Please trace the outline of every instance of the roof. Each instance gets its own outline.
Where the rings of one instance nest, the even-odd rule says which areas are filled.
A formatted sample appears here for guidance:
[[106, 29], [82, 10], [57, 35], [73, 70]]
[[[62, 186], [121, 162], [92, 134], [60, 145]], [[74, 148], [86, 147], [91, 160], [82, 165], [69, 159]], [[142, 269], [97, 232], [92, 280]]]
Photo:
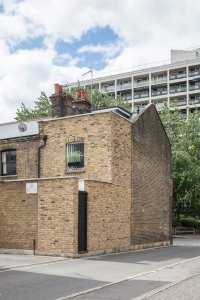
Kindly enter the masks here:
[[38, 121], [33, 121], [22, 121], [0, 124], [0, 140], [5, 139], [7, 139], [19, 137], [25, 137], [29, 136], [38, 135], [39, 134], [39, 130]]

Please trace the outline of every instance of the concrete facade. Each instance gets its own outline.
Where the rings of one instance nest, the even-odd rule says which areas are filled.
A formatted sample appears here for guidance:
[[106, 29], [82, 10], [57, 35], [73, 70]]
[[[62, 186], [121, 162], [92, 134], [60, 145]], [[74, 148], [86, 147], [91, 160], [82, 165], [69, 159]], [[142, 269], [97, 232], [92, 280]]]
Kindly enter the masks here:
[[[0, 248], [33, 250], [33, 241], [36, 240], [36, 254], [60, 255], [72, 257], [156, 246], [171, 244], [171, 175], [170, 164], [171, 158], [169, 142], [158, 115], [154, 106], [152, 105], [135, 117], [118, 108], [84, 114], [39, 121], [39, 135], [0, 140], [0, 152], [6, 149], [16, 149], [17, 157], [17, 172], [15, 176], [0, 176], [0, 202], [1, 206], [0, 219]], [[80, 188], [80, 182], [84, 183], [84, 189], [87, 194], [87, 251], [83, 254], [78, 253], [78, 196]], [[81, 140], [84, 144], [84, 168], [80, 170], [67, 170], [67, 144]]]
[[[158, 111], [162, 110], [164, 104], [167, 104], [170, 109], [173, 109], [174, 103], [175, 101], [178, 108], [183, 115], [188, 115], [195, 110], [200, 110], [200, 48], [188, 50], [171, 50], [171, 61], [158, 62], [143, 66], [141, 65], [132, 69], [130, 68], [121, 71], [113, 72], [109, 70], [109, 74], [102, 73], [102, 75], [98, 72], [97, 74], [93, 73], [92, 87], [99, 90], [103, 94], [107, 92], [115, 98], [121, 94], [122, 99], [128, 101], [133, 111], [141, 110], [149, 104], [153, 103], [156, 107]], [[81, 86], [89, 90], [91, 89], [91, 76], [79, 78], [79, 82]], [[63, 85], [63, 89], [71, 89], [77, 86], [77, 81]]]

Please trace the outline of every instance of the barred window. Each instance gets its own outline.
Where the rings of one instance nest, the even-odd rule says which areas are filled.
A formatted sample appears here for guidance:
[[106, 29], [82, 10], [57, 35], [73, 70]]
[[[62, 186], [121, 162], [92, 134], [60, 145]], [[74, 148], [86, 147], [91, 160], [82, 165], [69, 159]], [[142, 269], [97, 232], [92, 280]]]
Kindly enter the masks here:
[[84, 143], [82, 142], [78, 142], [74, 143], [71, 143], [67, 145], [67, 170], [83, 170], [84, 166]]
[[14, 149], [10, 150], [6, 150], [1, 152], [1, 172], [2, 176], [11, 175], [16, 175], [16, 150], [12, 150]]

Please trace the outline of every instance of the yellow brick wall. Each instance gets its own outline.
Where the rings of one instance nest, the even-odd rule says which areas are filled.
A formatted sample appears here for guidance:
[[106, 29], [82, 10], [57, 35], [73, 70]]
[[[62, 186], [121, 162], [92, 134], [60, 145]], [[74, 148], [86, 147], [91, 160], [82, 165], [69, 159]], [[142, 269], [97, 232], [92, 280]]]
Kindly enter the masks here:
[[131, 207], [130, 196], [130, 191], [123, 187], [110, 184], [91, 181], [86, 181], [86, 190], [88, 193], [88, 249], [89, 253], [101, 253], [124, 250], [130, 248], [130, 215]]
[[[48, 136], [47, 145], [41, 150], [41, 177], [72, 175], [76, 175], [85, 178], [95, 178], [106, 180], [111, 180], [111, 117], [112, 113], [104, 113], [106, 114], [101, 114], [82, 116], [78, 116], [73, 118], [63, 119], [41, 123], [43, 133]], [[76, 172], [66, 173], [66, 146], [68, 142], [84, 140], [84, 156], [85, 172]]]
[[[52, 120], [40, 123], [40, 134], [48, 136], [47, 143], [41, 150], [41, 179], [38, 179], [38, 194], [27, 195], [25, 191], [25, 182], [0, 182], [0, 248], [32, 249], [32, 242], [35, 237], [38, 254], [77, 256], [78, 245], [78, 178], [85, 179], [85, 190], [88, 194], [88, 250], [90, 254], [109, 252], [129, 249], [137, 245], [152, 245], [156, 242], [164, 242], [169, 240], [170, 236], [171, 189], [170, 184], [170, 148], [163, 133], [161, 126], [153, 111], [150, 110], [149, 115], [145, 114], [134, 126], [127, 120], [113, 113], [77, 116], [72, 118]], [[17, 166], [18, 178], [32, 178], [37, 176], [38, 146], [42, 144], [35, 138], [27, 140], [0, 141], [0, 151], [9, 147], [17, 149]], [[67, 142], [84, 140], [85, 172], [66, 172], [66, 148]]]
[[78, 184], [77, 179], [72, 178], [66, 179], [39, 180], [38, 201], [38, 253], [43, 254], [72, 256], [73, 254], [77, 252], [77, 228], [78, 206]]
[[162, 124], [157, 115], [156, 109], [151, 105], [140, 117], [137, 122], [133, 124], [133, 175], [132, 179], [133, 191], [132, 229], [132, 245], [147, 244], [155, 242], [170, 241], [171, 239], [171, 230], [172, 226], [171, 221], [172, 190], [171, 173], [171, 153], [170, 144], [165, 134]]
[[[40, 143], [39, 137], [32, 138], [28, 137], [30, 138], [26, 138], [20, 139], [21, 138], [0, 141], [0, 152], [4, 150], [11, 149], [16, 149], [16, 168], [17, 174], [15, 177], [19, 179], [37, 178], [38, 176], [38, 148], [41, 142]], [[3, 179], [13, 179], [13, 177], [9, 176], [0, 176], [0, 180]]]
[[38, 209], [37, 194], [26, 194], [26, 187], [25, 182], [10, 182], [4, 183], [0, 182], [0, 204], [1, 208], [0, 213], [0, 248], [20, 249], [33, 250], [33, 239], [37, 239], [37, 217]]

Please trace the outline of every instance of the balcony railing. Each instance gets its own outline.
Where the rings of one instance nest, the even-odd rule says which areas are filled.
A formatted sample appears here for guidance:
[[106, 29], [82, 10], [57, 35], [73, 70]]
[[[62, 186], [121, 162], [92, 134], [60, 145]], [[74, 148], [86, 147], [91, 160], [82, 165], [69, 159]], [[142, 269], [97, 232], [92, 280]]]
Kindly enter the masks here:
[[101, 92], [107, 92], [105, 91], [109, 92], [113, 92], [115, 90], [115, 86], [110, 86], [106, 87], [102, 86], [101, 88]]
[[185, 100], [177, 100], [176, 102], [177, 106], [183, 106], [187, 105], [187, 101]]
[[130, 89], [132, 88], [132, 84], [130, 83], [126, 83], [128, 84], [117, 85], [117, 90], [121, 90]]
[[162, 90], [160, 91], [152, 91], [151, 95], [154, 96], [163, 95], [167, 94], [167, 90]]
[[200, 75], [200, 68], [199, 70], [191, 71], [189, 71], [189, 76], [191, 77], [195, 76]]
[[122, 100], [126, 101], [127, 100], [131, 100], [132, 99], [132, 95], [130, 94], [131, 95], [127, 94], [129, 95], [122, 95]]
[[189, 99], [189, 105], [193, 105], [200, 104], [200, 98], [196, 98], [198, 99]]
[[152, 84], [156, 84], [163, 83], [167, 82], [167, 77], [163, 77], [165, 78], [155, 79], [153, 79], [152, 82]]
[[136, 82], [134, 82], [134, 86], [136, 87], [149, 85], [149, 81], [147, 79], [146, 81]]
[[169, 76], [170, 80], [178, 79], [185, 78], [186, 77], [186, 73], [183, 73], [179, 74], [172, 74]]
[[189, 87], [189, 91], [197, 90], [200, 89], [200, 82], [199, 84], [191, 85]]
[[140, 93], [134, 94], [134, 99], [140, 98], [144, 98], [149, 97], [149, 92], [142, 92], [144, 93]]
[[170, 93], [177, 93], [182, 92], [186, 92], [186, 87], [171, 87], [170, 89]]

